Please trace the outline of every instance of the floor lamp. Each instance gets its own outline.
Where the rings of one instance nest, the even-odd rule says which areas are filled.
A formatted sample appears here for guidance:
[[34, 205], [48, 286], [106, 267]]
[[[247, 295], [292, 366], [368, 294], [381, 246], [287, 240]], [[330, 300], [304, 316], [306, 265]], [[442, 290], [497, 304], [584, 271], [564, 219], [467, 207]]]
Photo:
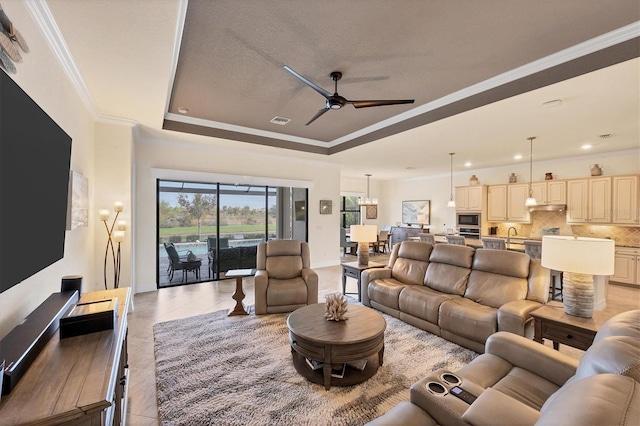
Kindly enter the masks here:
[[350, 230], [350, 240], [358, 243], [357, 256], [359, 265], [368, 265], [369, 261], [369, 244], [377, 241], [377, 227], [374, 225], [351, 225]]
[[542, 266], [554, 270], [563, 271], [563, 301], [565, 313], [578, 317], [591, 318], [593, 313], [595, 301], [595, 292], [593, 275], [612, 275], [614, 272], [615, 240], [580, 237], [560, 236], [543, 236], [541, 262]]
[[[109, 226], [108, 222], [110, 214], [108, 210], [99, 210], [99, 219], [104, 223], [108, 236], [105, 252], [104, 263], [104, 270], [103, 272], [105, 289], [108, 289], [107, 280], [107, 266], [109, 254], [111, 252], [114, 274], [114, 288], [118, 288], [119, 284], [121, 265], [121, 244], [124, 240], [126, 225], [125, 221], [118, 221], [118, 216], [123, 210], [123, 202], [116, 202], [114, 205], [114, 210], [116, 214], [112, 223]], [[114, 246], [114, 242], [117, 243], [117, 251]], [[117, 224], [117, 231], [115, 229]]]

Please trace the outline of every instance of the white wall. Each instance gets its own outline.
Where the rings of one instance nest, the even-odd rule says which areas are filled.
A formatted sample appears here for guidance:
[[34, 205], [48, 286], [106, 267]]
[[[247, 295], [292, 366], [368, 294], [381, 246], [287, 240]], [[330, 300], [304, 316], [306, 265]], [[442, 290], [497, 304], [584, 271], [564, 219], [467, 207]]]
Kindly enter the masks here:
[[[95, 219], [93, 195], [95, 190], [94, 169], [94, 122], [68, 80], [27, 10], [24, 2], [6, 1], [2, 4], [4, 10], [28, 42], [30, 52], [23, 55], [23, 63], [16, 64], [17, 74], [11, 76], [24, 91], [68, 134], [72, 137], [72, 149], [71, 168], [89, 179], [89, 222]], [[60, 291], [61, 277], [74, 274], [83, 275], [85, 284], [94, 282], [94, 259], [86, 253], [93, 253], [94, 241], [93, 227], [89, 226], [66, 232], [65, 249], [64, 258], [8, 290], [0, 294], [0, 339], [19, 323], [52, 293]], [[38, 250], [46, 250], [46, 242], [39, 242], [30, 255], [37, 256]], [[29, 167], [26, 157], [24, 167]]]
[[[151, 291], [156, 289], [156, 258], [157, 254], [156, 239], [156, 180], [152, 175], [152, 169], [162, 169], [183, 170], [186, 177], [191, 172], [198, 172], [237, 175], [243, 179], [249, 179], [256, 184], [269, 179], [285, 179], [302, 180], [311, 182], [309, 190], [309, 238], [312, 266], [317, 267], [339, 264], [339, 209], [334, 206], [339, 206], [340, 188], [340, 169], [332, 164], [315, 161], [304, 161], [284, 158], [274, 155], [255, 154], [248, 150], [241, 150], [247, 146], [239, 142], [237, 151], [215, 148], [215, 139], [208, 145], [189, 145], [160, 141], [137, 140], [135, 144], [135, 238], [134, 248], [135, 256], [135, 292]], [[321, 199], [333, 200], [333, 213], [329, 215], [319, 215], [319, 203]]]

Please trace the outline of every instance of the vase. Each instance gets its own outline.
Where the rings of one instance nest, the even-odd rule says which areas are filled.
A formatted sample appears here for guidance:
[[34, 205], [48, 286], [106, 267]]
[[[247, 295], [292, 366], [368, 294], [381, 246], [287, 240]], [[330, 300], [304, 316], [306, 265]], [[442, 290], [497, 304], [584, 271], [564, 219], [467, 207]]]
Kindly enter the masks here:
[[477, 175], [472, 175], [469, 181], [470, 185], [478, 185], [479, 183], [479, 179], [475, 176]]
[[517, 181], [517, 174], [513, 173], [512, 172], [509, 176], [509, 183], [516, 183]]
[[545, 180], [553, 180], [553, 174], [550, 172], [546, 173], [545, 174]]
[[564, 311], [569, 315], [586, 318], [591, 318], [594, 310], [594, 301], [595, 295], [592, 275], [565, 272], [563, 275], [563, 297]]

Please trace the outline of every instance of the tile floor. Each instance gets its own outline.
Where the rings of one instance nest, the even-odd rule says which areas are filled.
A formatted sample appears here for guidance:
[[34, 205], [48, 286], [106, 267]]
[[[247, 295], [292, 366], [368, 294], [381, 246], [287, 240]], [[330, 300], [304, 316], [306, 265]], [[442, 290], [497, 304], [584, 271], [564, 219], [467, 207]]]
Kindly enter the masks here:
[[[133, 426], [158, 425], [156, 399], [153, 334], [152, 328], [155, 323], [231, 308], [236, 305], [232, 295], [235, 288], [235, 279], [216, 282], [208, 282], [177, 287], [164, 288], [157, 291], [135, 294], [134, 299], [134, 311], [128, 316], [129, 326], [128, 351], [131, 376], [129, 390], [128, 423]], [[640, 290], [611, 284], [606, 311], [612, 314], [640, 307]], [[341, 267], [337, 266], [317, 268], [320, 292], [341, 291]], [[244, 279], [245, 304], [251, 306], [254, 302], [253, 278]], [[581, 351], [561, 345], [561, 351], [577, 357], [581, 355]], [[347, 292], [356, 292], [356, 280], [347, 278]], [[371, 255], [371, 261], [386, 262], [388, 255]], [[344, 262], [356, 261], [356, 257], [348, 255], [340, 259]]]

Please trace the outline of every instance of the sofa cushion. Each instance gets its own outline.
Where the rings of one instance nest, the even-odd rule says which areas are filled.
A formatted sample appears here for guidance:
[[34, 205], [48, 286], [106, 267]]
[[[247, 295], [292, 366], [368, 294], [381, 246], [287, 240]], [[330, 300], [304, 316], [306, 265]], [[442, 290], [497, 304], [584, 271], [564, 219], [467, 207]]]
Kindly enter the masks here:
[[282, 280], [270, 278], [268, 283], [267, 300], [267, 306], [284, 305], [288, 305], [307, 304], [307, 286], [305, 282], [301, 277], [298, 277], [293, 279]]
[[269, 277], [277, 279], [287, 279], [299, 277], [301, 273], [303, 265], [301, 255], [295, 256], [286, 256], [266, 257], [266, 270], [269, 271]]
[[386, 279], [376, 279], [370, 282], [367, 288], [368, 297], [370, 301], [374, 301], [396, 310], [399, 310], [399, 296], [405, 285], [397, 280], [392, 278]]
[[443, 302], [440, 306], [438, 325], [444, 330], [476, 342], [484, 343], [488, 337], [497, 331], [497, 309], [477, 303], [469, 299], [463, 298], [455, 298]]
[[459, 296], [438, 292], [424, 286], [407, 286], [400, 292], [399, 299], [399, 309], [403, 312], [418, 318], [432, 323], [438, 325], [439, 306], [445, 301]]
[[472, 270], [470, 274], [469, 279], [464, 297], [483, 305], [498, 308], [507, 303], [513, 301], [525, 299], [527, 294], [527, 280], [524, 278], [519, 278], [487, 272], [479, 270]]
[[608, 373], [629, 376], [640, 382], [640, 339], [634, 337], [624, 336], [611, 336], [599, 340], [592, 345], [585, 353], [581, 359], [575, 375], [572, 379], [573, 382], [596, 374]]
[[612, 318], [606, 321], [598, 331], [594, 340], [594, 344], [603, 339], [610, 336], [627, 336], [640, 338], [640, 310], [633, 310], [619, 314]]
[[640, 394], [639, 383], [631, 378], [612, 374], [600, 374], [566, 384], [556, 392], [553, 397], [548, 399], [541, 409], [541, 416], [536, 424], [541, 426], [548, 425], [635, 425], [640, 424]]
[[528, 277], [530, 260], [529, 256], [523, 253], [511, 251], [503, 250], [477, 249], [473, 260], [472, 269], [485, 272], [525, 279]]
[[433, 245], [418, 242], [408, 241], [401, 242], [398, 252], [398, 256], [392, 266], [392, 277], [404, 283], [411, 284], [422, 284], [423, 282]]
[[515, 367], [510, 370], [508, 374], [495, 384], [493, 388], [539, 411], [547, 399], [559, 389], [559, 386], [537, 375], [519, 367]]

